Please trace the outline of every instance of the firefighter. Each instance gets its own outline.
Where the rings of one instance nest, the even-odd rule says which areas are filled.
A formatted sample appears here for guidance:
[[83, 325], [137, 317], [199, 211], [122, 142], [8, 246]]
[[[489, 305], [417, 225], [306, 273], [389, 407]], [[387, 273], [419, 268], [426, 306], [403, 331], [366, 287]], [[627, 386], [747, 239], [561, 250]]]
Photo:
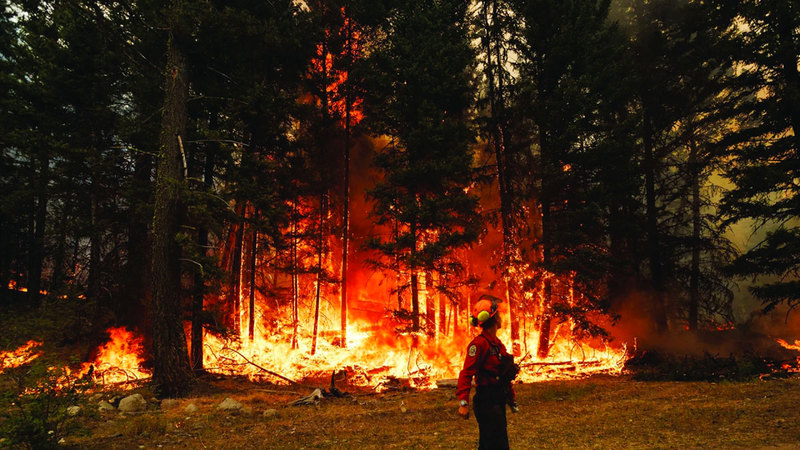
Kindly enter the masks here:
[[509, 449], [505, 404], [509, 404], [514, 413], [518, 410], [511, 381], [516, 375], [515, 371], [509, 380], [507, 370], [502, 369], [509, 362], [513, 367], [513, 358], [496, 335], [497, 331], [502, 325], [501, 317], [498, 313], [498, 298], [484, 294], [474, 306], [470, 324], [482, 327], [482, 332], [470, 342], [463, 368], [459, 375], [457, 387], [457, 397], [460, 403], [458, 414], [466, 420], [469, 416], [469, 395], [473, 378], [475, 377], [476, 393], [473, 399], [473, 408], [479, 427], [479, 449]]

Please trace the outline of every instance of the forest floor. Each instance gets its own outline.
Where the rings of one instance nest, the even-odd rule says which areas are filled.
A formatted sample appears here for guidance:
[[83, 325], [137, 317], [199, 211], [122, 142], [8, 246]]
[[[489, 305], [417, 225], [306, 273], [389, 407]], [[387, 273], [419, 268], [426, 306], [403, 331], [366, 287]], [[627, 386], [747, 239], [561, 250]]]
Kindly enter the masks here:
[[[65, 444], [79, 448], [227, 448], [477, 448], [477, 426], [473, 416], [466, 422], [457, 416], [454, 389], [382, 393], [357, 392], [344, 398], [325, 398], [315, 405], [289, 406], [290, 402], [310, 392], [302, 389], [250, 383], [242, 380], [226, 379], [202, 382], [189, 397], [160, 406], [144, 388], [136, 390], [149, 400], [147, 411], [133, 414], [96, 413], [97, 406], [88, 407], [78, 415], [85, 433], [69, 436]], [[742, 382], [639, 382], [626, 377], [612, 378], [603, 377], [576, 381], [547, 382], [517, 386], [520, 413], [508, 415], [511, 448], [750, 448], [787, 449], [800, 447], [800, 378]], [[216, 406], [228, 396], [244, 404], [243, 410], [234, 414], [218, 410]], [[198, 410], [192, 413], [185, 411], [188, 404], [194, 404]]]

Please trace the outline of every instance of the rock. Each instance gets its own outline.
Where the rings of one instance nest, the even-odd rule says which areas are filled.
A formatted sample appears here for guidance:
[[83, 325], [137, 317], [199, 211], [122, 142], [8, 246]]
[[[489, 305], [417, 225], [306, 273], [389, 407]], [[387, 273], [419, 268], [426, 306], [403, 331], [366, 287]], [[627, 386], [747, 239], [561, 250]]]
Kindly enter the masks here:
[[126, 412], [130, 412], [141, 411], [146, 409], [147, 403], [141, 394], [134, 394], [120, 400], [118, 407], [120, 411]]
[[67, 413], [70, 417], [74, 417], [75, 416], [80, 412], [81, 408], [80, 406], [74, 405], [76, 406], [71, 406], [66, 409]]
[[253, 408], [248, 406], [243, 406], [245, 407], [242, 407], [241, 411], [243, 414], [250, 415], [253, 413]]
[[227, 398], [217, 406], [217, 409], [225, 411], [234, 412], [242, 411], [241, 410], [243, 406], [240, 402], [230, 398]]
[[104, 400], [103, 400], [98, 403], [98, 410], [101, 412], [106, 412], [115, 411], [116, 409], [115, 407], [108, 402]]
[[276, 409], [268, 409], [264, 411], [263, 410], [262, 416], [265, 418], [271, 418], [276, 417], [278, 412], [277, 411]]
[[161, 403], [161, 408], [166, 410], [177, 406], [179, 402], [175, 399], [163, 399]]
[[197, 406], [193, 403], [189, 403], [184, 409], [185, 412], [188, 413], [194, 413], [198, 411], [198, 410]]
[[89, 398], [89, 402], [92, 403], [97, 403], [101, 400], [102, 400], [103, 395], [100, 393], [95, 393]]

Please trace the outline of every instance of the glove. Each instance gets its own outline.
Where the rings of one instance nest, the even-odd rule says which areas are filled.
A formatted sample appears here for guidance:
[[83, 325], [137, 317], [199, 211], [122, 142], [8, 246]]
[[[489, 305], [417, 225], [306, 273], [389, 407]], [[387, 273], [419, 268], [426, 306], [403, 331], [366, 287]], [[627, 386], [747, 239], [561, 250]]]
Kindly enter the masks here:
[[509, 405], [511, 410], [513, 413], [517, 413], [519, 410], [519, 408], [517, 404], [515, 403]]
[[460, 406], [458, 409], [458, 414], [465, 420], [469, 418], [469, 406], [467, 405], [463, 405], [465, 406]]

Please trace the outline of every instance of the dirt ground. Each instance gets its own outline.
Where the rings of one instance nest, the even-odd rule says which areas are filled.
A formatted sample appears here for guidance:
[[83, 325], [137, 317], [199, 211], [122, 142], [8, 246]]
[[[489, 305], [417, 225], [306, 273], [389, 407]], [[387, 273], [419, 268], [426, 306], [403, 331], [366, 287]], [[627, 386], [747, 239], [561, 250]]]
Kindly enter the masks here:
[[[466, 421], [459, 419], [453, 390], [375, 394], [361, 393], [345, 398], [326, 398], [316, 405], [291, 406], [287, 403], [309, 392], [302, 389], [259, 385], [228, 380], [208, 383], [198, 388], [195, 395], [182, 399], [167, 407], [151, 400], [147, 411], [136, 414], [82, 412], [85, 435], [68, 437], [67, 444], [81, 448], [243, 448], [477, 448], [477, 425], [473, 417]], [[800, 448], [800, 379], [719, 383], [697, 382], [638, 382], [622, 377], [517, 385], [520, 413], [508, 413], [511, 448], [764, 448], [779, 449]], [[219, 411], [215, 407], [227, 397], [240, 401], [245, 410], [235, 414]], [[199, 409], [193, 414], [184, 409], [191, 403]]]

